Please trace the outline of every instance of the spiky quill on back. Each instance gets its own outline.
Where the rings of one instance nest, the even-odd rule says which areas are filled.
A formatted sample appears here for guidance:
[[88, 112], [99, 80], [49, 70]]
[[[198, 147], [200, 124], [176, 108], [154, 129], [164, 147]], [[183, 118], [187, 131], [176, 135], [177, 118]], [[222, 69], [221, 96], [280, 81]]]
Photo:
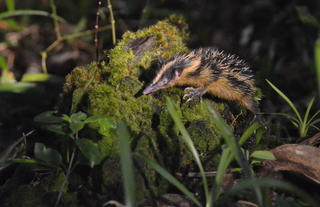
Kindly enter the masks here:
[[213, 48], [201, 48], [185, 53], [179, 53], [162, 63], [160, 63], [160, 69], [150, 85], [145, 89], [143, 93], [146, 94], [154, 92], [160, 89], [178, 85], [191, 86], [195, 88], [186, 88], [192, 91], [184, 96], [192, 97], [195, 96], [201, 96], [206, 93], [208, 93], [224, 99], [237, 101], [242, 105], [254, 113], [258, 111], [257, 105], [253, 98], [256, 90], [252, 72], [247, 63], [234, 55], [228, 54]]

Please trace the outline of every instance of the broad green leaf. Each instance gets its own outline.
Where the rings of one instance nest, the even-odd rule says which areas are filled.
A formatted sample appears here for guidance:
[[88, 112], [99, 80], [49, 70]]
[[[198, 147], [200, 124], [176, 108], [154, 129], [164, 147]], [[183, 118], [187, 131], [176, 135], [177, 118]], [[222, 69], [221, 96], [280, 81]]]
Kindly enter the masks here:
[[202, 207], [201, 203], [197, 200], [195, 196], [179, 181], [166, 170], [159, 165], [154, 161], [150, 159], [145, 156], [139, 155], [139, 157], [145, 161], [148, 165], [156, 171], [163, 177], [167, 180], [178, 189], [183, 193], [185, 194], [188, 199], [189, 199], [195, 204], [200, 207]]
[[84, 121], [87, 117], [88, 116], [84, 113], [80, 111], [80, 112], [75, 113], [71, 114], [71, 115], [70, 117], [73, 122], [75, 122]]
[[71, 122], [69, 126], [71, 131], [72, 131], [72, 134], [74, 134], [80, 131], [84, 127], [86, 122], [85, 121], [87, 117], [88, 116], [84, 113], [82, 112], [78, 112], [76, 113], [75, 113], [70, 116]]
[[42, 124], [58, 124], [63, 122], [63, 121], [59, 116], [55, 115], [56, 111], [47, 111], [43, 112], [37, 115], [34, 119], [34, 121]]
[[43, 73], [38, 73], [34, 74], [24, 74], [22, 77], [21, 82], [47, 82], [58, 83], [62, 83], [63, 81], [63, 79], [57, 76], [49, 74]]
[[76, 140], [76, 144], [81, 152], [88, 160], [90, 164], [91, 169], [92, 168], [96, 165], [97, 165], [102, 161], [103, 157], [99, 149], [97, 144], [90, 140], [88, 139], [83, 138]]
[[276, 159], [272, 152], [264, 150], [256, 150], [258, 151], [254, 151], [250, 156], [253, 158], [261, 160], [276, 160]]
[[69, 126], [70, 130], [71, 130], [72, 134], [75, 134], [84, 128], [85, 124], [85, 122], [71, 122]]
[[130, 147], [130, 136], [127, 128], [124, 122], [120, 122], [117, 127], [117, 135], [119, 139], [120, 153], [120, 158], [121, 168], [123, 179], [124, 188], [125, 190], [126, 206], [131, 206], [131, 207], [135, 206], [135, 190], [134, 173], [133, 168], [132, 155]]
[[107, 118], [103, 118], [105, 119], [102, 119], [97, 122], [99, 126], [99, 130], [98, 130], [100, 134], [105, 136], [109, 136], [114, 133], [114, 128], [115, 130], [116, 126], [114, 122]]
[[34, 154], [35, 158], [41, 161], [45, 164], [51, 167], [57, 167], [61, 162], [62, 158], [59, 152], [53, 149], [49, 148], [47, 148], [44, 144], [40, 143], [35, 143], [34, 150]]
[[41, 89], [38, 85], [34, 83], [29, 83], [17, 82], [15, 83], [4, 83], [0, 84], [0, 92], [4, 92], [19, 93], [23, 93], [27, 92], [31, 90], [38, 89], [40, 91]]
[[102, 115], [94, 115], [92, 116], [91, 116], [86, 119], [86, 123], [97, 122], [104, 119], [108, 119], [104, 116]]
[[61, 119], [69, 123], [73, 122], [72, 121], [70, 117], [71, 116], [65, 115], [67, 114], [62, 114]]
[[67, 135], [66, 128], [67, 127], [63, 124], [50, 124], [46, 125], [43, 125], [42, 127], [47, 130], [55, 133], [61, 135]]

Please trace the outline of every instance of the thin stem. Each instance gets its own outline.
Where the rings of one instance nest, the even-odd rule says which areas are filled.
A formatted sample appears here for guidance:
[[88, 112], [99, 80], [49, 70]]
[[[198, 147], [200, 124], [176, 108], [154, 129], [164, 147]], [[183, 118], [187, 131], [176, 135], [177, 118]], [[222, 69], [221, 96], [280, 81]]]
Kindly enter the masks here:
[[43, 73], [47, 73], [47, 68], [46, 64], [47, 52], [44, 51], [40, 53], [41, 57], [41, 61], [42, 71]]
[[[66, 175], [62, 184], [60, 188], [58, 196], [54, 207], [58, 207], [60, 201], [63, 193], [63, 190], [66, 184], [71, 173], [72, 169], [74, 169], [73, 163], [75, 158], [76, 150], [76, 146], [73, 147], [73, 152], [72, 152], [70, 160], [66, 174]], [[75, 138], [76, 141], [79, 137], [78, 138], [78, 133], [76, 133]]]
[[116, 43], [116, 36], [115, 25], [115, 21], [112, 8], [111, 1], [112, 0], [107, 0], [109, 13], [110, 13], [110, 19], [112, 30], [112, 41], [115, 46]]
[[54, 0], [50, 0], [50, 5], [52, 12], [54, 27], [54, 28], [56, 35], [57, 39], [60, 39], [61, 37], [60, 26], [58, 22], [58, 18], [56, 6], [54, 2]]
[[101, 1], [98, 1], [98, 7], [96, 15], [95, 33], [94, 44], [95, 42], [95, 50], [96, 56], [95, 56], [97, 64], [98, 62], [99, 64], [99, 23], [100, 15], [101, 3], [102, 5]]
[[[65, 41], [68, 40], [77, 38], [83, 36], [90, 35], [96, 31], [94, 30], [86, 30], [86, 31], [75, 33], [67, 35], [65, 35], [60, 38], [56, 40], [50, 45], [42, 52], [41, 51], [42, 63], [42, 70], [44, 73], [48, 73], [47, 72], [46, 62], [47, 54], [60, 44]], [[99, 31], [104, 31], [111, 28], [111, 26], [109, 25], [102, 27], [97, 30]]]

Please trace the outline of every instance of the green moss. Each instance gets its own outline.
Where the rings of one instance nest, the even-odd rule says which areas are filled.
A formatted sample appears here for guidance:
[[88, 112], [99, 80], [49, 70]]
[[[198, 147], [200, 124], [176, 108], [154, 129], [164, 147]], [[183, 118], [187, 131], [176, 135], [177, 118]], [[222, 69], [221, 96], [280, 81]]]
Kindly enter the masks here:
[[[112, 74], [108, 80], [112, 85], [116, 85], [125, 77], [130, 77], [133, 79], [137, 79], [142, 71], [149, 69], [151, 62], [159, 57], [168, 58], [177, 53], [187, 51], [187, 49], [183, 41], [185, 36], [183, 32], [176, 27], [171, 24], [169, 20], [164, 20], [166, 21], [161, 21], [154, 25], [136, 32], [127, 32], [122, 36], [122, 40], [118, 43], [116, 47], [109, 52], [107, 54], [110, 60], [108, 67], [104, 68]], [[134, 54], [130, 46], [135, 40], [143, 39], [144, 38], [152, 38], [152, 43], [150, 43], [150, 48], [148, 48], [140, 54], [138, 59]]]

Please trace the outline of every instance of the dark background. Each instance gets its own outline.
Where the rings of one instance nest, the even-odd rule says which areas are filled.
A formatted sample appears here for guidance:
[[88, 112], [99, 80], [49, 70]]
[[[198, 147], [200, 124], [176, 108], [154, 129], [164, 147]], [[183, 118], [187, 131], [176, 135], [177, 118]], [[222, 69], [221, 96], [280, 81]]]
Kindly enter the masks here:
[[[277, 86], [303, 110], [312, 96], [317, 96], [317, 85], [314, 67], [314, 44], [318, 36], [319, 29], [310, 23], [302, 21], [298, 14], [298, 8], [302, 8], [318, 19], [320, 18], [320, 1], [258, 0], [253, 1], [217, 0], [212, 1], [206, 0], [191, 1], [185, 0], [170, 1], [166, 0], [155, 1], [149, 0], [112, 1], [113, 11], [116, 22], [116, 31], [118, 40], [124, 32], [129, 30], [133, 31], [145, 27], [174, 14], [183, 16], [189, 25], [190, 33], [190, 38], [187, 44], [190, 48], [213, 46], [238, 55], [247, 61], [255, 72], [258, 87], [262, 89], [263, 97], [260, 108], [264, 112], [272, 112], [289, 111], [288, 107], [270, 87], [266, 84], [265, 79], [269, 79]], [[49, 53], [47, 61], [48, 72], [61, 78], [60, 84], [44, 85], [39, 93], [20, 94], [16, 95], [0, 93], [0, 138], [3, 143], [10, 142], [25, 132], [34, 128], [32, 118], [37, 114], [43, 111], [53, 109], [59, 100], [59, 95], [64, 77], [76, 66], [87, 64], [95, 60], [95, 49], [93, 41], [93, 35], [78, 38], [64, 42]], [[6, 25], [8, 19], [1, 20], [0, 37], [1, 42], [0, 55], [7, 58], [12, 80], [20, 81], [24, 74], [41, 72], [41, 61], [40, 52], [47, 48], [56, 38], [51, 18], [40, 16], [18, 16], [8, 20], [16, 22], [17, 28]], [[61, 25], [62, 34], [70, 34], [93, 28], [95, 23], [97, 7], [96, 1], [86, 0], [78, 0], [68, 1], [56, 0], [57, 14], [67, 21]], [[23, 9], [42, 10], [51, 12], [49, 0], [25, 0], [16, 2], [16, 9]], [[107, 49], [112, 49], [111, 30], [100, 32], [100, 48]], [[103, 13], [100, 26], [110, 25], [107, 1], [103, 1], [102, 9]], [[0, 11], [6, 11], [5, 1], [0, 2]], [[285, 132], [292, 136], [296, 136], [296, 132]]]

